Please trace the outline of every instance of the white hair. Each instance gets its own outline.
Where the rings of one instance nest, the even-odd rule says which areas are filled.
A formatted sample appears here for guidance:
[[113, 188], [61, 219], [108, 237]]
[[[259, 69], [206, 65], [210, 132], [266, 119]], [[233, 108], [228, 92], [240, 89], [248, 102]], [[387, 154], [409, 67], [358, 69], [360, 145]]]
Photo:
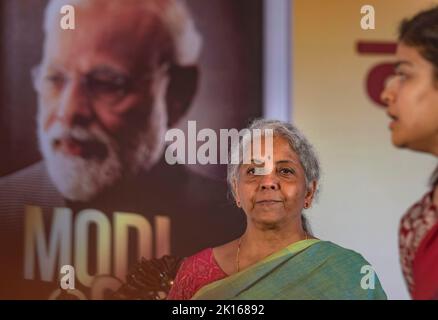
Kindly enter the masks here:
[[184, 0], [50, 0], [45, 13], [44, 31], [47, 35], [52, 31], [53, 25], [53, 21], [60, 18], [60, 9], [65, 5], [79, 6], [85, 8], [97, 3], [103, 8], [113, 8], [117, 10], [128, 5], [138, 5], [138, 9], [143, 11], [145, 15], [148, 14], [155, 14], [161, 21], [171, 37], [173, 44], [173, 63], [180, 66], [186, 66], [195, 65], [199, 58], [202, 46], [202, 39], [189, 12]]
[[[276, 120], [255, 119], [247, 129], [249, 133], [256, 129], [263, 131], [267, 129], [273, 130], [273, 136], [280, 136], [286, 139], [294, 152], [298, 155], [305, 174], [305, 181], [308, 188], [315, 182], [317, 183], [317, 190], [319, 186], [320, 172], [320, 166], [318, 157], [313, 147], [302, 133], [294, 126], [292, 124]], [[233, 181], [238, 179], [238, 173], [241, 163], [235, 164], [229, 161], [227, 172], [227, 181], [234, 197]], [[240, 154], [244, 144], [244, 139], [240, 139], [238, 144], [231, 147], [230, 158], [235, 153]]]
[[[114, 146], [106, 134], [100, 128], [94, 128], [93, 132], [77, 127], [71, 129], [67, 129], [58, 122], [53, 125], [48, 132], [44, 132], [42, 124], [43, 120], [40, 112], [38, 124], [38, 134], [40, 149], [44, 157], [47, 169], [50, 177], [60, 193], [66, 198], [73, 201], [88, 201], [103, 189], [112, 185], [115, 181], [119, 180], [122, 174], [122, 169], [116, 146]], [[64, 137], [74, 137], [83, 141], [87, 141], [98, 140], [106, 146], [108, 153], [104, 161], [92, 160], [87, 160], [80, 157], [71, 156], [55, 150], [53, 146], [55, 139]]]

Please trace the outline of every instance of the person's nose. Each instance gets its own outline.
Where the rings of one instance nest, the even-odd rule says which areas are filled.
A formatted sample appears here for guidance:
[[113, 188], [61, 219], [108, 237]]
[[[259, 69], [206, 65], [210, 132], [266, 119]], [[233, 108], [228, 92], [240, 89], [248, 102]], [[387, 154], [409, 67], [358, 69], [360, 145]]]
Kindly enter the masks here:
[[76, 126], [86, 127], [90, 124], [93, 119], [94, 115], [91, 104], [90, 100], [87, 95], [83, 87], [79, 81], [74, 81], [72, 80], [65, 88], [60, 100], [57, 111], [56, 116], [58, 120], [64, 123], [67, 127], [71, 127]]
[[385, 85], [384, 89], [382, 92], [380, 97], [381, 99], [387, 107], [389, 107], [395, 103], [397, 96], [397, 89], [398, 81], [396, 77], [393, 77], [389, 79]]
[[261, 190], [279, 190], [280, 187], [279, 182], [276, 176], [275, 177], [274, 169], [271, 173], [263, 175], [261, 175], [260, 186]]

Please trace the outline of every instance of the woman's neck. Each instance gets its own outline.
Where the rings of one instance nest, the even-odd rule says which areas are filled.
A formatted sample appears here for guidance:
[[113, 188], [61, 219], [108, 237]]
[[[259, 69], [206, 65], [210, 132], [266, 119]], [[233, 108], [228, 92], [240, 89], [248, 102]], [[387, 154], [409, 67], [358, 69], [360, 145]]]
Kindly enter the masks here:
[[253, 225], [249, 224], [245, 232], [242, 236], [240, 242], [240, 249], [243, 255], [249, 258], [263, 258], [272, 254], [286, 247], [291, 244], [305, 239], [310, 237], [303, 229], [300, 223], [293, 226], [287, 226], [283, 228], [273, 229], [266, 229], [257, 227]]
[[430, 147], [430, 149], [426, 151], [426, 152], [431, 154], [437, 157], [438, 157], [438, 143], [436, 144], [433, 145], [435, 146]]
[[432, 155], [438, 157], [438, 132], [437, 134], [419, 142], [412, 143], [405, 146], [406, 147], [411, 150], [421, 152], [427, 153]]

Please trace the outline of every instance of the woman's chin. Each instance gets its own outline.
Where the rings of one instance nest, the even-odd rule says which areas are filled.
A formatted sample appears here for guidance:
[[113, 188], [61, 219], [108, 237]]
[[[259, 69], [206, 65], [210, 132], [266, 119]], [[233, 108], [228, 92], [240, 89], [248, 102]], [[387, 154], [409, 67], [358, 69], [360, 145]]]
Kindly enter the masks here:
[[252, 220], [259, 226], [263, 226], [264, 229], [274, 229], [281, 225], [283, 220], [285, 220], [285, 215], [277, 211], [273, 210], [268, 211], [262, 210], [264, 211], [259, 211], [253, 216]]

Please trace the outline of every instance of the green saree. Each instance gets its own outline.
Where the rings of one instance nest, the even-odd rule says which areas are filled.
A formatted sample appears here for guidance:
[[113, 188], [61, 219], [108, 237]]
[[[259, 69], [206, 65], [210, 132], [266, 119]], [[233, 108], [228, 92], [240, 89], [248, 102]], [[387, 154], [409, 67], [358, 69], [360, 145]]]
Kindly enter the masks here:
[[203, 287], [191, 299], [208, 300], [220, 300], [237, 299], [241, 300], [302, 299], [362, 299], [366, 300], [387, 298], [377, 277], [370, 267], [361, 268], [370, 265], [362, 256], [355, 252], [341, 247], [331, 242], [312, 239], [294, 243], [248, 268], [224, 279], [213, 282]]

